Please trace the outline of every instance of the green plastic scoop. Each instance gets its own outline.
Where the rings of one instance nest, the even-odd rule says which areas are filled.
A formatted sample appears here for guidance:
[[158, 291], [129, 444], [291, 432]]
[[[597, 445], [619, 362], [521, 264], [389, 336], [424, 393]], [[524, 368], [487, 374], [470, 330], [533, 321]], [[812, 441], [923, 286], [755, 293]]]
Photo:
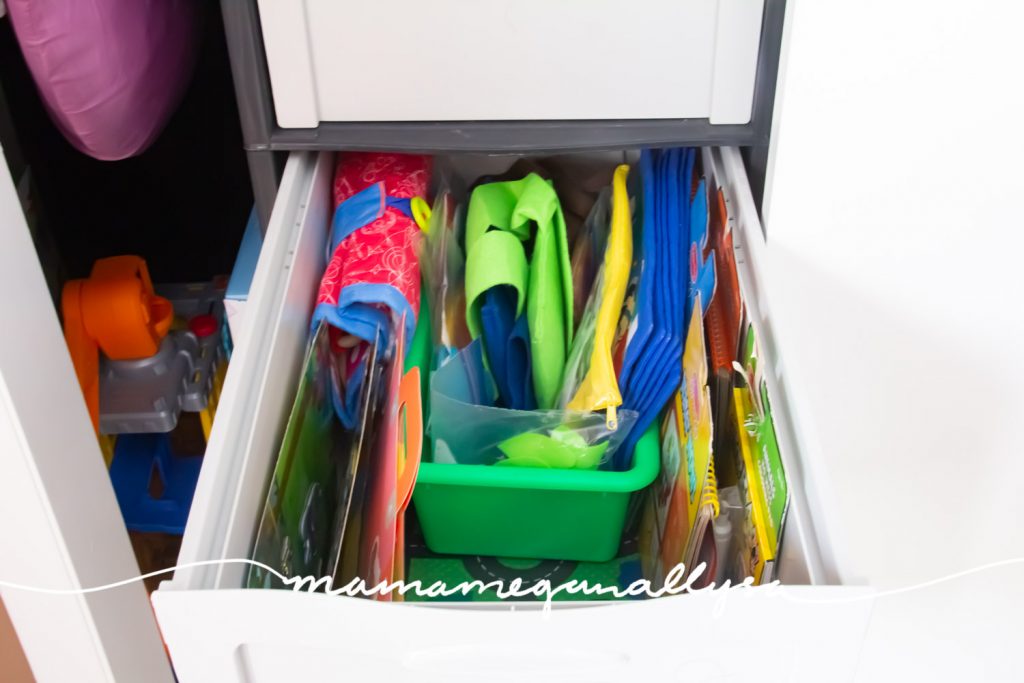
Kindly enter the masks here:
[[[565, 223], [558, 198], [551, 184], [532, 172], [521, 180], [491, 183], [478, 186], [471, 195], [466, 220], [466, 275], [467, 325], [474, 340], [481, 334], [480, 297], [490, 288], [501, 285], [512, 286], [517, 293], [517, 318], [525, 308], [529, 330], [533, 384], [539, 408], [554, 408], [573, 332], [573, 292]], [[524, 244], [532, 239], [532, 252], [528, 263]]]
[[536, 467], [558, 469], [574, 469], [591, 470], [597, 468], [604, 453], [608, 447], [608, 441], [590, 446], [578, 432], [568, 427], [562, 426], [553, 430], [550, 436], [532, 432], [520, 434], [505, 440], [497, 446], [507, 458], [494, 464], [499, 466]]

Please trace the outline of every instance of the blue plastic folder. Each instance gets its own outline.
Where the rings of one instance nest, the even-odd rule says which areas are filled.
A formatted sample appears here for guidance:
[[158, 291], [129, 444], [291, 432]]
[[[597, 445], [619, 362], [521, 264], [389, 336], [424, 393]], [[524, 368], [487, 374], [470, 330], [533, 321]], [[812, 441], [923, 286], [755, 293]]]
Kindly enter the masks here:
[[654, 168], [655, 235], [656, 251], [659, 263], [656, 269], [657, 276], [656, 316], [657, 328], [652, 337], [653, 348], [643, 368], [633, 381], [633, 394], [639, 396], [645, 396], [656, 390], [662, 379], [661, 374], [664, 365], [679, 354], [675, 337], [682, 343], [683, 334], [675, 335], [674, 330], [681, 330], [685, 293], [680, 285], [680, 269], [688, 234], [688, 214], [683, 206], [688, 197], [681, 184], [688, 158], [692, 158], [692, 150], [673, 149], [656, 155], [659, 159]]
[[703, 250], [707, 241], [708, 206], [704, 181], [700, 180], [694, 193], [696, 149], [672, 149], [663, 151], [643, 150], [640, 165], [642, 185], [642, 268], [637, 291], [637, 310], [620, 374], [620, 385], [623, 389], [623, 408], [636, 411], [639, 416], [624, 444], [615, 454], [614, 469], [621, 470], [629, 467], [633, 447], [681, 383], [685, 320], [699, 290], [702, 301], [709, 301], [714, 288], [714, 258], [703, 259]]

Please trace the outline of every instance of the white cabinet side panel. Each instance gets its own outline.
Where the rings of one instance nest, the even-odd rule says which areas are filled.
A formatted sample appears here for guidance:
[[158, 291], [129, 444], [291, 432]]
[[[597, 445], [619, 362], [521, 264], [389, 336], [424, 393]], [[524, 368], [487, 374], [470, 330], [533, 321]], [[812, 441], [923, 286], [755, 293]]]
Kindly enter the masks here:
[[[139, 571], [75, 375], [44, 277], [6, 165], [0, 162], [0, 292], [0, 316], [10, 327], [0, 338], [0, 520], [0, 580], [44, 589], [69, 590], [100, 586], [138, 575]], [[137, 582], [115, 589], [83, 595], [55, 595], [3, 587], [3, 599], [38, 681], [88, 680], [169, 681], [173, 679], [142, 582]]]

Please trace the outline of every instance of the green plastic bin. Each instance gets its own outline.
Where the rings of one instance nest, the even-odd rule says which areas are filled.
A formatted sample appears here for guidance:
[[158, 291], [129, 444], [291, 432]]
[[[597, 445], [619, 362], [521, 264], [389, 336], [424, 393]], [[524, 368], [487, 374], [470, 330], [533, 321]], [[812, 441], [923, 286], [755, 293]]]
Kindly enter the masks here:
[[427, 546], [435, 553], [602, 562], [613, 559], [617, 554], [631, 496], [647, 487], [658, 475], [660, 458], [657, 428], [653, 425], [637, 443], [632, 469], [620, 472], [499, 467], [425, 462], [421, 464], [413, 494], [413, 500]]
[[[420, 466], [413, 494], [413, 502], [427, 546], [435, 553], [520, 558], [604, 562], [617, 555], [631, 497], [646, 488], [656, 478], [660, 465], [658, 430], [655, 423], [636, 444], [632, 469], [621, 472], [502, 467], [478, 465], [444, 464], [429, 462], [428, 438], [424, 440], [424, 461]], [[417, 365], [425, 378], [431, 354], [428, 325], [418, 325], [405, 366]], [[421, 304], [420, 321], [429, 320], [425, 299]]]

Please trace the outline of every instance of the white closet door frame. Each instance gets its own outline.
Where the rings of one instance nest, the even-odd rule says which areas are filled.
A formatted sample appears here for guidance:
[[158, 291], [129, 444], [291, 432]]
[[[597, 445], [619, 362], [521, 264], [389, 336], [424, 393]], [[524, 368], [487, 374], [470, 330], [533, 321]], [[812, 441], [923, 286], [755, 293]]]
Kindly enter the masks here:
[[[7, 165], [0, 161], [0, 318], [4, 325], [0, 339], [0, 581], [58, 590], [72, 590], [104, 585], [138, 575], [139, 571], [73, 370], [62, 332]], [[4, 586], [0, 591], [37, 681], [173, 681], [172, 673], [142, 581], [114, 589], [86, 594], [45, 594]]]

